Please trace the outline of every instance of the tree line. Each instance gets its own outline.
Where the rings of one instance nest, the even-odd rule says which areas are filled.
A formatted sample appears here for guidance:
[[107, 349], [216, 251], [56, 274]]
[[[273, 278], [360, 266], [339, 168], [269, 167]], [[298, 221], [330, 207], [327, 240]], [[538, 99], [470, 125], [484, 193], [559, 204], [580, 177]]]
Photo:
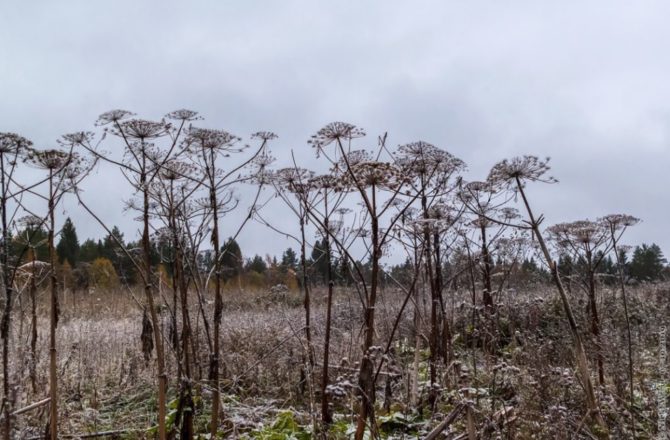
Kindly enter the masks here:
[[[122, 250], [140, 248], [140, 241], [125, 240], [124, 235], [117, 226], [113, 226], [110, 233], [100, 239], [89, 238], [80, 243], [76, 228], [69, 216], [60, 230], [56, 248], [59, 266], [66, 287], [82, 290], [92, 287], [110, 288], [123, 284], [132, 286], [140, 281], [137, 269]], [[245, 258], [236, 239], [230, 238], [221, 247], [221, 268], [224, 281], [236, 287], [265, 288], [282, 283], [293, 290], [300, 287], [299, 277], [300, 263], [298, 253], [289, 246], [280, 257], [255, 255]], [[670, 278], [670, 269], [660, 247], [656, 244], [644, 243], [633, 248], [620, 250], [620, 256], [627, 279], [633, 282], [653, 282]], [[309, 270], [309, 281], [315, 285], [326, 285], [328, 277], [328, 261], [332, 260], [332, 274], [338, 284], [345, 285], [353, 283], [346, 260], [332, 254], [328, 259], [325, 239], [314, 239], [307, 263]], [[49, 253], [46, 241], [47, 233], [43, 227], [28, 225], [11, 237], [13, 257], [18, 257], [25, 245], [31, 250], [23, 256], [24, 263], [29, 262], [33, 254], [38, 261], [48, 261]], [[513, 276], [516, 281], [549, 281], [549, 273], [539, 265], [532, 256], [517, 263]], [[155, 271], [162, 271], [168, 280], [173, 277], [172, 266], [166, 263], [165, 255], [170, 254], [170, 244], [151, 239], [151, 261]], [[604, 284], [616, 284], [617, 266], [611, 255], [605, 255], [596, 272]], [[561, 274], [568, 279], [579, 272], [586, 263], [583, 258], [574, 259], [568, 254], [559, 257], [558, 267]], [[411, 279], [413, 268], [410, 260], [406, 259], [403, 263], [391, 265], [388, 271], [391, 276], [406, 283]], [[198, 259], [200, 270], [207, 272], [213, 267], [213, 251], [209, 249], [200, 252]], [[458, 264], [459, 255], [454, 255], [453, 260], [445, 264], [444, 271], [448, 276]], [[503, 271], [504, 263], [499, 257], [492, 266], [494, 274]], [[370, 262], [356, 262], [363, 273], [370, 273]], [[384, 284], [390, 283], [390, 279], [382, 278]]]

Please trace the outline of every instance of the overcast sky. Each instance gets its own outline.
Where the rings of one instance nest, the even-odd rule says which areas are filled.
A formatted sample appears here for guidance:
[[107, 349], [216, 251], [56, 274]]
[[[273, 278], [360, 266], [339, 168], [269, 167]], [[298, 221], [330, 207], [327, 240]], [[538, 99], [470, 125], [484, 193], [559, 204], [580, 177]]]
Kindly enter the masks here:
[[[246, 138], [256, 130], [272, 130], [280, 136], [274, 147], [275, 155], [284, 159], [291, 148], [309, 158], [313, 153], [305, 141], [328, 121], [343, 120], [365, 128], [374, 143], [376, 135], [388, 130], [390, 146], [421, 139], [446, 149], [469, 164], [468, 180], [484, 179], [490, 167], [499, 159], [524, 154], [552, 157], [553, 172], [560, 184], [531, 187], [531, 197], [538, 211], [546, 213], [547, 224], [624, 212], [644, 219], [627, 237], [629, 244], [656, 242], [669, 254], [670, 242], [666, 227], [670, 208], [670, 130], [670, 25], [670, 2], [549, 1], [335, 1], [113, 1], [5, 1], [0, 8], [0, 131], [15, 131], [33, 140], [38, 147], [52, 147], [60, 134], [91, 129], [99, 113], [118, 107], [152, 120], [180, 107], [198, 110], [205, 117], [204, 126], [223, 128]], [[84, 186], [94, 209], [134, 239], [138, 227], [120, 207], [129, 193], [116, 169], [102, 167]], [[239, 239], [245, 254], [279, 253], [291, 243], [259, 226], [252, 226]], [[72, 200], [66, 200], [63, 214], [72, 216], [81, 239], [104, 233]], [[278, 210], [270, 214], [285, 222]]]

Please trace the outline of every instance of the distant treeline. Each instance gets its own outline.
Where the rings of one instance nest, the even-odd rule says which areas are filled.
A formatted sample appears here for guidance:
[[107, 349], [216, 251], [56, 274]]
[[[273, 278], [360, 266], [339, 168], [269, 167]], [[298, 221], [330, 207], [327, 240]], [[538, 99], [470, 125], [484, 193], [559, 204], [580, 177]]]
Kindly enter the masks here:
[[[140, 242], [126, 241], [118, 227], [114, 227], [103, 239], [95, 240], [88, 238], [81, 244], [72, 220], [67, 218], [58, 236], [57, 253], [63, 282], [74, 288], [84, 289], [90, 287], [114, 287], [121, 284], [134, 285], [139, 279], [137, 269], [131, 259], [135, 249], [140, 249]], [[231, 238], [222, 245], [222, 277], [227, 284], [238, 288], [247, 287], [262, 288], [282, 283], [291, 288], [297, 288], [302, 281], [298, 275], [300, 268], [298, 254], [291, 248], [286, 249], [280, 257], [255, 255], [246, 259], [237, 241]], [[659, 246], [643, 244], [627, 252], [620, 251], [625, 273], [629, 280], [639, 282], [651, 282], [670, 278], [670, 270]], [[48, 261], [47, 232], [41, 228], [26, 227], [11, 237], [11, 252], [20, 265], [34, 258], [39, 261]], [[533, 257], [516, 262], [506, 282], [514, 284], [547, 280], [549, 275], [545, 268], [538, 265]], [[325, 283], [328, 271], [325, 242], [317, 239], [313, 244], [307, 264], [310, 283], [317, 285]], [[152, 265], [166, 283], [172, 278], [171, 245], [157, 238], [152, 240]], [[391, 285], [396, 282], [406, 285], [411, 279], [413, 272], [412, 262], [408, 260], [403, 263], [389, 267], [382, 278], [384, 284]], [[466, 258], [455, 251], [450, 261], [444, 265], [445, 276], [455, 285], [463, 281], [458, 275], [459, 268], [468, 263]], [[347, 285], [352, 282], [351, 270], [344, 259], [340, 260], [333, 254], [333, 274], [338, 284]], [[614, 282], [617, 274], [617, 263], [608, 254], [597, 269], [604, 283]], [[574, 261], [567, 255], [558, 260], [559, 271], [568, 279], [580, 271], [583, 261]], [[213, 268], [213, 251], [207, 250], [195, 256], [199, 271], [206, 272]], [[358, 262], [359, 270], [364, 274], [370, 271], [370, 262]], [[502, 272], [503, 261], [496, 261], [492, 273]], [[120, 244], [131, 254], [122, 251]]]

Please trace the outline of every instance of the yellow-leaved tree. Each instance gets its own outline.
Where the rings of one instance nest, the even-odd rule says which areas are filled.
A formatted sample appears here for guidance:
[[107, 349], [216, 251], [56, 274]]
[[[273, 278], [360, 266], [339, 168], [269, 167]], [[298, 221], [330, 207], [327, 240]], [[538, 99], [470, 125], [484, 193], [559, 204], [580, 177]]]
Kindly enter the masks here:
[[90, 277], [92, 282], [96, 287], [105, 289], [117, 287], [120, 284], [118, 275], [112, 263], [109, 259], [100, 257], [95, 259], [90, 266]]

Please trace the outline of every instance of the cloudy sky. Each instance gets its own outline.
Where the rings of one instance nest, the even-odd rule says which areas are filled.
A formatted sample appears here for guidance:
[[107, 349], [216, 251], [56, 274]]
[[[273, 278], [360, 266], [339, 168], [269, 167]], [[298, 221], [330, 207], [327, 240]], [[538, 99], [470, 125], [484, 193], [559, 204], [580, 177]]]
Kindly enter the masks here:
[[[99, 113], [120, 107], [152, 120], [180, 107], [198, 110], [206, 119], [201, 125], [226, 129], [244, 137], [257, 130], [272, 130], [280, 136], [273, 150], [284, 161], [291, 149], [313, 161], [306, 139], [321, 126], [336, 119], [362, 126], [372, 136], [388, 131], [391, 146], [421, 139], [443, 147], [469, 164], [468, 180], [483, 179], [496, 160], [524, 153], [550, 157], [559, 184], [531, 188], [531, 197], [549, 224], [625, 211], [645, 221], [628, 234], [629, 243], [656, 242], [670, 254], [670, 238], [667, 233], [670, 150], [670, 35], [668, 2], [569, 1], [555, 2], [521, 1], [334, 1], [102, 1], [58, 1], [2, 2], [0, 14], [0, 131], [18, 132], [42, 147], [52, 147], [60, 134], [92, 128]], [[104, 166], [86, 184], [86, 195], [94, 209], [133, 238], [138, 228], [120, 206], [129, 193], [118, 171]], [[240, 238], [244, 253], [280, 253], [290, 243], [259, 226], [252, 226]], [[69, 199], [63, 208], [75, 221], [80, 237], [101, 236], [104, 232]], [[285, 217], [276, 209], [269, 214], [283, 222]]]

